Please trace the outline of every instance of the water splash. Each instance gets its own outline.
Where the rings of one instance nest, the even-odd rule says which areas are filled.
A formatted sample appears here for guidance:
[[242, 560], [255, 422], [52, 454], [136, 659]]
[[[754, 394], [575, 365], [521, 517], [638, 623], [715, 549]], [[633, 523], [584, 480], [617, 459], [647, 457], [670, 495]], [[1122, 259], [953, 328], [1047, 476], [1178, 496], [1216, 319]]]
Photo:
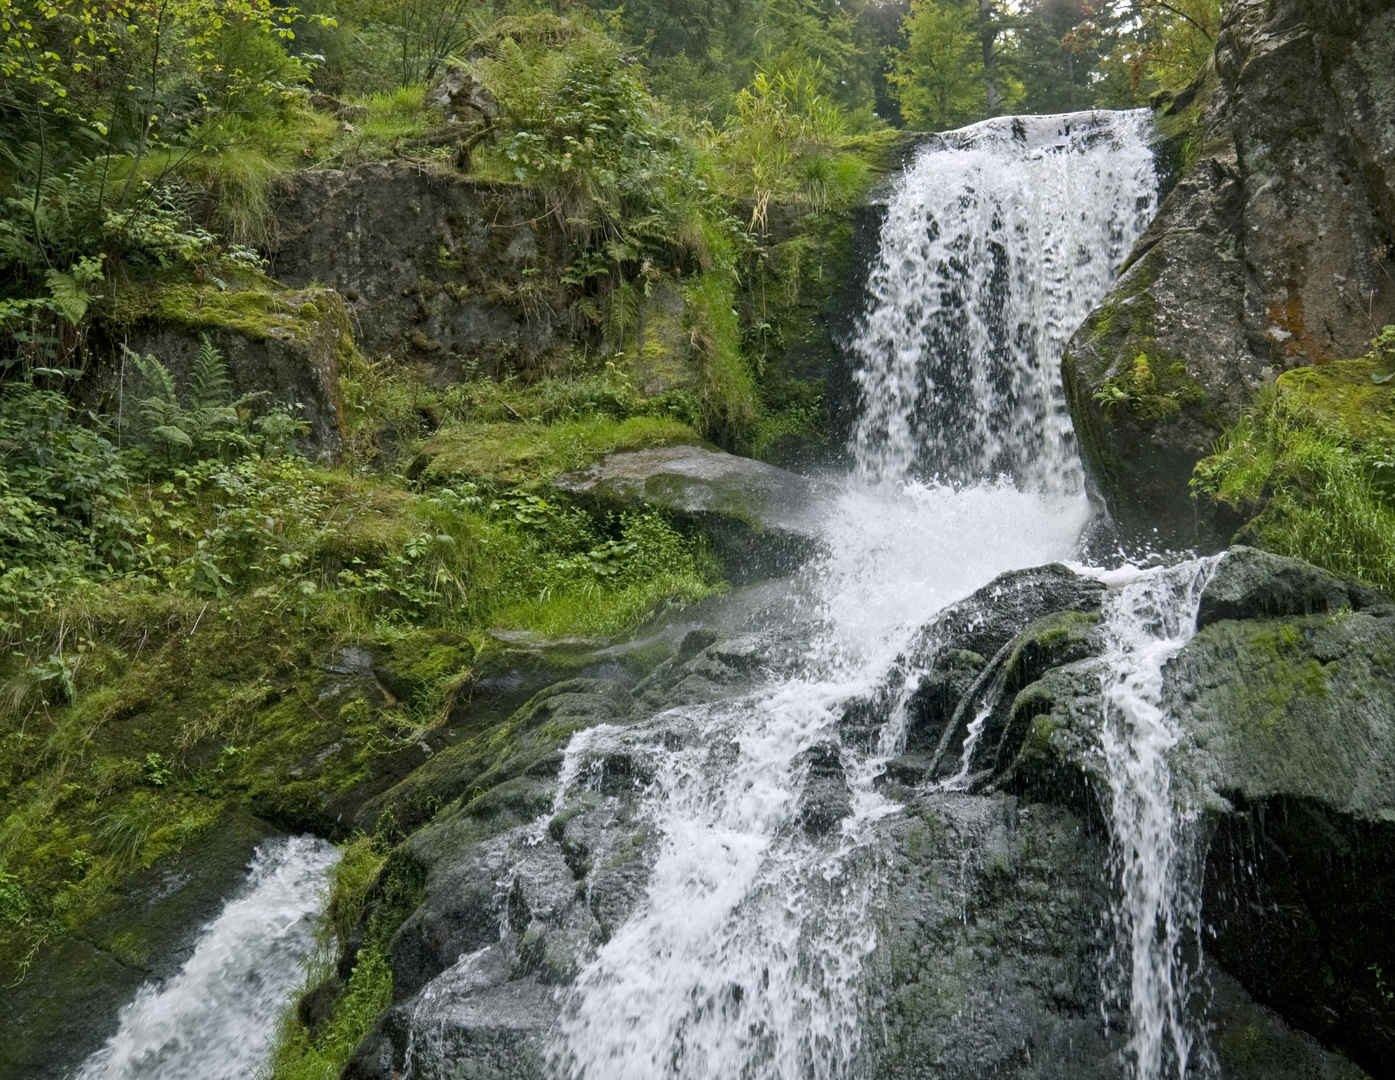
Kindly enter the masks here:
[[[1070, 118], [1022, 121], [1029, 161], [999, 145], [1015, 138], [1011, 121], [971, 128], [923, 157], [895, 191], [872, 289], [877, 300], [856, 346], [865, 416], [854, 441], [859, 470], [820, 511], [826, 553], [794, 587], [813, 599], [801, 662], [765, 673], [760, 688], [715, 703], [674, 709], [635, 726], [602, 726], [574, 735], [566, 753], [555, 813], [592, 784], [608, 754], [643, 760], [645, 781], [636, 811], [653, 846], [653, 866], [638, 904], [564, 992], [560, 1016], [545, 1051], [546, 1075], [575, 1080], [846, 1080], [859, 1074], [865, 1019], [864, 961], [876, 944], [872, 911], [882, 883], [874, 823], [892, 809], [873, 784], [902, 742], [904, 714], [893, 709], [874, 739], [844, 737], [842, 721], [849, 703], [873, 692], [928, 618], [1003, 572], [1072, 556], [1089, 513], [1059, 394], [1049, 390], [1071, 321], [1099, 300], [1152, 205], [1154, 178], [1141, 114], [1100, 114], [1085, 122], [1091, 134], [1047, 142]], [[462, 1011], [500, 944], [467, 957], [419, 997], [431, 1006], [412, 1023], [420, 1075], [452, 1074], [444, 1019]], [[807, 812], [815, 782], [833, 794], [833, 820], [811, 828]], [[990, 288], [970, 260], [997, 257]], [[1065, 215], [1052, 198], [1077, 200]], [[1050, 214], [1060, 220], [1034, 224], [1031, 214]], [[1044, 415], [1055, 434], [1039, 436]]]
[[922, 150], [889, 203], [877, 262], [869, 280], [870, 305], [854, 343], [862, 408], [853, 444], [858, 475], [873, 482], [932, 475], [963, 483], [1002, 473], [1032, 491], [1077, 492], [1084, 484], [1058, 368], [1066, 341], [1105, 292], [1156, 209], [1155, 163], [1147, 142], [1151, 122], [1147, 111], [1128, 113], [1090, 113], [994, 120], [954, 133]]
[[1182, 733], [1161, 703], [1165, 666], [1194, 635], [1200, 595], [1218, 559], [1210, 558], [1141, 573], [1107, 598], [1103, 623], [1108, 648], [1104, 657], [1102, 746], [1110, 790], [1113, 857], [1121, 891], [1121, 906], [1116, 912], [1111, 979], [1122, 975], [1123, 986], [1106, 986], [1106, 999], [1126, 999], [1131, 1023], [1126, 1065], [1133, 1080], [1197, 1079], [1213, 1066], [1203, 1033], [1189, 1020], [1189, 1004], [1201, 987], [1200, 916], [1197, 810], [1175, 794], [1168, 757]]
[[74, 1080], [243, 1080], [256, 1074], [271, 1052], [278, 1019], [300, 982], [315, 939], [315, 921], [327, 894], [330, 871], [339, 858], [336, 848], [312, 836], [270, 840], [256, 849], [244, 887], [200, 933], [193, 952], [180, 972], [164, 984], [147, 983], [121, 1012], [119, 1031], [81, 1066]]

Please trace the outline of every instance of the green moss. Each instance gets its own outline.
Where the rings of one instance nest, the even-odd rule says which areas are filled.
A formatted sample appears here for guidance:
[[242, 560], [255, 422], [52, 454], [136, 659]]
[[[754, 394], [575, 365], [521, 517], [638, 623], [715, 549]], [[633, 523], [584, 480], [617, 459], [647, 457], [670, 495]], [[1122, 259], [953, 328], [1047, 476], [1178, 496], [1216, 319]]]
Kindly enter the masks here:
[[333, 290], [322, 288], [283, 290], [267, 279], [253, 277], [237, 288], [185, 282], [147, 282], [125, 290], [104, 319], [114, 327], [131, 326], [144, 321], [198, 329], [227, 329], [257, 340], [276, 338], [308, 345], [321, 332], [326, 319], [342, 333], [347, 348], [352, 349], [353, 335], [343, 302]]
[[1302, 633], [1294, 624], [1260, 623], [1247, 628], [1247, 648], [1264, 666], [1265, 678], [1248, 678], [1244, 690], [1238, 691], [1237, 706], [1232, 715], [1235, 722], [1263, 735], [1272, 736], [1282, 730], [1295, 704], [1329, 695], [1328, 677], [1322, 663], [1304, 653]]
[[425, 461], [424, 476], [436, 480], [462, 476], [494, 483], [542, 484], [563, 472], [579, 468], [609, 453], [646, 447], [697, 442], [697, 434], [685, 423], [660, 417], [638, 416], [622, 420], [597, 416], [552, 424], [528, 422], [448, 425], [427, 442], [422, 452]]
[[1205, 116], [1218, 82], [1218, 78], [1212, 65], [1208, 65], [1193, 84], [1179, 94], [1165, 96], [1163, 107], [1155, 111], [1155, 121], [1164, 139], [1164, 156], [1172, 173], [1177, 176], [1185, 175], [1200, 159], [1206, 150]]
[[733, 277], [726, 272], [710, 271], [699, 275], [684, 287], [685, 319], [699, 371], [698, 395], [705, 431], [722, 444], [740, 448], [749, 445], [752, 427], [761, 411], [754, 378], [742, 350], [742, 338]]
[[[363, 836], [347, 846], [336, 872], [319, 952], [308, 968], [305, 993], [315, 992], [331, 999], [326, 1016], [312, 1029], [305, 1025], [298, 1006], [289, 1009], [283, 1020], [269, 1070], [269, 1080], [335, 1080], [381, 1013], [393, 1002], [393, 980], [388, 946], [393, 935], [420, 902], [424, 889], [424, 873], [408, 856], [384, 857], [376, 842]], [[353, 934], [359, 942], [347, 980], [342, 982], [335, 972], [334, 951]]]
[[1199, 405], [1206, 400], [1205, 390], [1188, 373], [1182, 361], [1159, 361], [1140, 351], [1125, 370], [1106, 379], [1093, 396], [1105, 417], [1119, 410], [1125, 410], [1141, 423], [1151, 425], [1179, 416], [1186, 409]]
[[1371, 356], [1285, 372], [1274, 386], [1261, 393], [1251, 411], [1226, 433], [1215, 453], [1198, 463], [1191, 484], [1198, 496], [1223, 503], [1247, 519], [1237, 538], [1267, 549], [1305, 559], [1345, 577], [1353, 577], [1390, 590], [1395, 584], [1395, 390], [1372, 379], [1380, 373], [1379, 357]]
[[1080, 659], [1093, 652], [1092, 637], [1100, 619], [1099, 612], [1066, 611], [1052, 614], [1031, 624], [1017, 638], [1006, 666], [1008, 691], [1012, 692], [1032, 684], [1045, 671]]

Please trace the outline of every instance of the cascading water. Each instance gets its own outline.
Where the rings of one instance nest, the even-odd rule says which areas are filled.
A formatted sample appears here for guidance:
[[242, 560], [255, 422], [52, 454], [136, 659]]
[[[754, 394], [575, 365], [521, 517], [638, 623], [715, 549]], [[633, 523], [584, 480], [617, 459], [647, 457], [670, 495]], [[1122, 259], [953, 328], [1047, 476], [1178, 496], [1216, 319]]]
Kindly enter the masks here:
[[1126, 986], [1106, 987], [1106, 996], [1127, 1005], [1131, 1023], [1126, 1062], [1133, 1080], [1198, 1079], [1214, 1067], [1202, 1033], [1189, 1024], [1187, 1010], [1200, 975], [1200, 877], [1197, 859], [1196, 811], [1175, 795], [1167, 755], [1182, 736], [1161, 704], [1164, 666], [1193, 637], [1202, 590], [1217, 560], [1211, 557], [1137, 575], [1109, 597], [1104, 614], [1107, 647], [1103, 685], [1104, 721], [1100, 735], [1112, 800], [1111, 831], [1123, 905], [1116, 912], [1113, 971], [1125, 973]]
[[315, 922], [327, 894], [329, 874], [339, 855], [334, 847], [314, 838], [300, 837], [265, 842], [255, 853], [242, 891], [203, 929], [183, 970], [163, 984], [146, 984], [120, 1014], [118, 1032], [80, 1067], [74, 1080], [243, 1080], [256, 1075], [270, 1054], [279, 1016], [300, 984], [315, 938]]
[[[872, 739], [847, 733], [847, 707], [881, 687], [918, 629], [939, 611], [1005, 571], [1072, 557], [1089, 513], [1057, 372], [1064, 341], [1107, 289], [1154, 210], [1156, 182], [1145, 113], [1097, 113], [991, 121], [945, 137], [923, 151], [892, 193], [855, 351], [862, 414], [852, 442], [856, 470], [824, 509], [824, 555], [797, 586], [813, 599], [798, 660], [771, 662], [755, 690], [714, 703], [671, 709], [635, 726], [593, 725], [570, 740], [552, 811], [518, 833], [518, 843], [540, 845], [576, 803], [601, 800], [606, 760], [626, 758], [644, 784], [638, 811], [654, 855], [642, 896], [564, 991], [544, 1056], [545, 1075], [573, 1080], [847, 1080], [864, 1074], [865, 960], [876, 944], [872, 911], [882, 885], [875, 824], [894, 809], [873, 784], [904, 742], [903, 711], [893, 707]], [[1132, 1018], [1128, 1057], [1134, 1080], [1196, 1077], [1209, 1056], [1183, 1017], [1197, 912], [1164, 756], [1178, 737], [1159, 707], [1162, 667], [1190, 634], [1205, 564], [1136, 576], [1108, 600], [1105, 739], [1123, 903], [1115, 958], [1127, 973], [1115, 996]], [[333, 851], [305, 840], [260, 851], [246, 892], [209, 925], [184, 971], [164, 988], [148, 987], [122, 1015], [121, 1032], [84, 1066], [77, 1080], [253, 1076], [269, 1051], [276, 1015], [298, 980]], [[515, 961], [505, 946], [469, 950], [413, 997], [400, 1075], [415, 1080], [455, 1077], [456, 1035], [476, 1021], [475, 995]], [[822, 781], [845, 793], [836, 813], [817, 823], [806, 812], [809, 789]], [[969, 783], [969, 745], [958, 782]]]
[[1150, 115], [1143, 111], [991, 120], [955, 133], [922, 151], [888, 205], [878, 260], [869, 278], [870, 307], [854, 343], [862, 408], [853, 443], [858, 470], [865, 479], [898, 481], [912, 474], [968, 483], [1003, 473], [1027, 490], [1078, 493], [1083, 482], [1058, 367], [1066, 341], [1104, 294], [1156, 208], [1155, 164], [1148, 143]]
[[[828, 510], [824, 538], [829, 554], [813, 571], [818, 625], [803, 660], [748, 697], [662, 714], [642, 727], [576, 736], [569, 750], [563, 779], [582, 786], [594, 772], [583, 761], [620, 748], [651, 763], [644, 810], [658, 842], [658, 856], [639, 908], [600, 949], [569, 991], [549, 1053], [549, 1074], [577, 1080], [834, 1080], [859, 1074], [864, 960], [875, 944], [867, 912], [879, 884], [872, 824], [891, 809], [872, 783], [902, 739], [893, 716], [870, 750], [844, 743], [838, 723], [846, 703], [876, 686], [919, 625], [1003, 571], [1070, 557], [1089, 513], [1056, 372], [1065, 338], [1106, 289], [1151, 214], [1156, 186], [1145, 115], [1126, 113], [995, 121], [968, 130], [921, 154], [892, 196], [870, 291], [873, 302], [855, 346], [864, 414], [855, 439], [856, 475]], [[816, 755], [835, 758], [849, 789], [849, 810], [830, 836], [800, 828], [801, 795]]]

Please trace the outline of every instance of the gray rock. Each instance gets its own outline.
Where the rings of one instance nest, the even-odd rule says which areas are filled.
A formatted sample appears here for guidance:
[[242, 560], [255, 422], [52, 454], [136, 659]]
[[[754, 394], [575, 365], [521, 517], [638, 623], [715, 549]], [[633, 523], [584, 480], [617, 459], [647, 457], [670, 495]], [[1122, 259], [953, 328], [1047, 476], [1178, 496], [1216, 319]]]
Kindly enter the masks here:
[[452, 63], [438, 82], [426, 92], [425, 101], [427, 106], [441, 110], [450, 121], [475, 126], [490, 122], [499, 115], [499, 104], [489, 90], [462, 65]]
[[[1187, 486], [1193, 467], [1266, 382], [1285, 369], [1364, 353], [1373, 328], [1395, 320], [1391, 237], [1395, 227], [1395, 90], [1395, 12], [1386, 0], [1317, 4], [1303, 0], [1240, 0], [1228, 5], [1208, 80], [1174, 101], [1163, 119], [1194, 158], [1135, 251], [1118, 285], [1072, 340], [1062, 365], [1071, 409], [1086, 465], [1112, 515], [1125, 529], [1157, 533], [1163, 542], [1216, 543], [1238, 526], [1194, 505]], [[1125, 387], [1139, 355], [1147, 356], [1154, 386], [1123, 405], [1096, 396], [1112, 378]]]
[[938, 795], [921, 798], [882, 828], [892, 863], [878, 946], [871, 959], [874, 1045], [868, 1074], [883, 1080], [976, 1080], [989, 1076], [1006, 1080], [1115, 1080], [1120, 1074], [1120, 1033], [1103, 1030], [1096, 1003], [1100, 992], [1099, 947], [1094, 927], [1109, 903], [1108, 853], [1098, 836], [1067, 812], [1044, 805], [1019, 807], [1013, 799]]
[[1379, 593], [1344, 580], [1302, 561], [1239, 545], [1229, 550], [1216, 568], [1202, 595], [1198, 616], [1198, 627], [1205, 627], [1218, 620], [1301, 615], [1371, 607], [1380, 602]]
[[700, 525], [713, 539], [736, 581], [789, 572], [817, 550], [820, 532], [812, 505], [820, 487], [803, 477], [768, 464], [721, 451], [695, 446], [670, 446], [613, 454], [585, 469], [563, 475], [553, 482], [556, 488], [582, 500], [613, 509], [655, 508]]
[[534, 273], [539, 264], [565, 266], [570, 259], [567, 240], [533, 192], [512, 186], [491, 185], [406, 162], [379, 162], [339, 169], [306, 170], [291, 175], [277, 194], [278, 236], [270, 258], [277, 278], [293, 285], [323, 282], [337, 289], [348, 301], [365, 351], [420, 366], [433, 381], [451, 382], [475, 374], [549, 370], [563, 361], [576, 341], [574, 329], [585, 322], [571, 310], [572, 300], [551, 277]]

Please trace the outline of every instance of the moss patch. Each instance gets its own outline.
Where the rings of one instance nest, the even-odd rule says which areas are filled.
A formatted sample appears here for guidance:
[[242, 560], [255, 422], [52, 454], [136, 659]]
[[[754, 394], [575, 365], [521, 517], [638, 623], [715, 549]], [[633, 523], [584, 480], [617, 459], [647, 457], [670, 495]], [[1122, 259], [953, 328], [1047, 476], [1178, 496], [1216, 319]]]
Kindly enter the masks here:
[[1275, 386], [1261, 394], [1253, 410], [1227, 433], [1214, 454], [1198, 463], [1191, 485], [1199, 497], [1215, 500], [1241, 513], [1247, 521], [1236, 538], [1279, 553], [1299, 557], [1344, 576], [1395, 590], [1395, 388], [1372, 381], [1383, 373], [1380, 359], [1375, 355], [1289, 371], [1280, 376]]
[[698, 442], [697, 433], [685, 423], [661, 417], [637, 416], [622, 420], [596, 416], [550, 424], [527, 422], [447, 425], [424, 445], [419, 466], [424, 477], [434, 480], [461, 477], [496, 483], [540, 485], [563, 473], [586, 465], [609, 453], [648, 447]]

